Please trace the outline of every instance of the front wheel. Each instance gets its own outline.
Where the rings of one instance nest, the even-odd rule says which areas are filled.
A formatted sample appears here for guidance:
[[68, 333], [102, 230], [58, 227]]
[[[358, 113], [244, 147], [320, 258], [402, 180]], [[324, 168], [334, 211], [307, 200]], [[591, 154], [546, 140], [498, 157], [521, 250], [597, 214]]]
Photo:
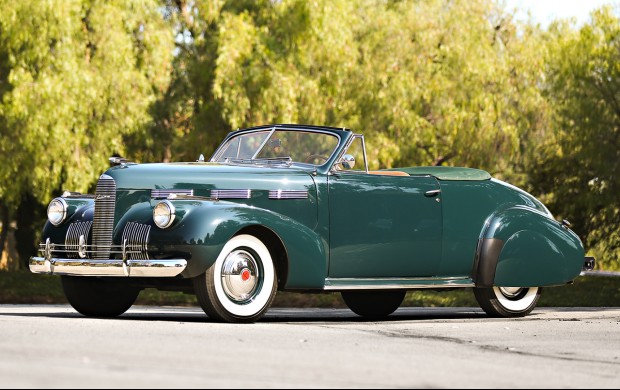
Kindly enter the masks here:
[[67, 299], [73, 308], [80, 313], [88, 317], [103, 318], [111, 318], [120, 316], [128, 310], [135, 302], [141, 289], [135, 287], [129, 286], [126, 282], [82, 277], [63, 276], [61, 280], [64, 292]]
[[277, 280], [275, 266], [269, 250], [261, 240], [251, 235], [240, 235], [232, 238], [224, 247], [216, 261], [205, 273], [194, 279], [194, 289], [201, 307], [210, 318], [216, 321], [249, 323], [257, 321], [264, 315], [271, 305], [275, 297], [277, 289]]
[[343, 291], [341, 295], [347, 306], [355, 313], [363, 317], [371, 319], [382, 319], [388, 316], [398, 309], [402, 303], [406, 295], [406, 291]]
[[509, 318], [514, 317], [522, 317], [530, 314], [535, 307], [540, 297], [542, 288], [536, 287], [526, 288], [514, 287], [494, 287], [490, 288], [475, 288], [474, 291], [475, 296], [480, 306], [489, 316]]

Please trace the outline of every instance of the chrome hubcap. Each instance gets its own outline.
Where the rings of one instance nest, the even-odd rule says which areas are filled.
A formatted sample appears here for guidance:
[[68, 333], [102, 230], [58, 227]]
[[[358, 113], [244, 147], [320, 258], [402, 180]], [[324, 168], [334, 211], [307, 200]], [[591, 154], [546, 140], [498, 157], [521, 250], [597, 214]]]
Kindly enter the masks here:
[[523, 292], [524, 288], [518, 287], [500, 287], [499, 289], [503, 295], [507, 298], [515, 298], [521, 294]]
[[253, 255], [244, 250], [237, 250], [230, 253], [223, 262], [222, 269], [222, 283], [223, 289], [228, 298], [235, 302], [240, 303], [250, 301], [256, 295], [259, 285], [260, 271], [257, 263]]

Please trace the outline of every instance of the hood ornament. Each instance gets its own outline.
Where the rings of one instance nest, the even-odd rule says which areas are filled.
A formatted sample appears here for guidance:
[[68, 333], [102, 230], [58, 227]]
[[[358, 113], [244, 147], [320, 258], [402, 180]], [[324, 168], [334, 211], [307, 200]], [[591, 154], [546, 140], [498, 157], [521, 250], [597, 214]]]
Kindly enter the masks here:
[[109, 162], [111, 167], [118, 166], [124, 167], [128, 165], [133, 165], [136, 163], [131, 162], [125, 158], [116, 156], [115, 157], [111, 157], [109, 158]]
[[198, 158], [197, 162], [205, 162], [205, 158], [203, 154], [200, 154], [199, 158]]

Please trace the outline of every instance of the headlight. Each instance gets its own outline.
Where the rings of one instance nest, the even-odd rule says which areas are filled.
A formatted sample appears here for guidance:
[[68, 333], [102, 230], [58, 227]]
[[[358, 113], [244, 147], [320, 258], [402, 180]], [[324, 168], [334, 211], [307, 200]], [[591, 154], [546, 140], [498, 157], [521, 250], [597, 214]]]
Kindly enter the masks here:
[[154, 222], [159, 228], [164, 229], [170, 227], [173, 223], [175, 219], [175, 215], [176, 211], [174, 205], [170, 202], [166, 200], [161, 202], [156, 205], [153, 211], [153, 218]]
[[49, 204], [47, 213], [49, 221], [55, 226], [59, 225], [66, 219], [68, 206], [65, 200], [61, 198], [56, 198]]

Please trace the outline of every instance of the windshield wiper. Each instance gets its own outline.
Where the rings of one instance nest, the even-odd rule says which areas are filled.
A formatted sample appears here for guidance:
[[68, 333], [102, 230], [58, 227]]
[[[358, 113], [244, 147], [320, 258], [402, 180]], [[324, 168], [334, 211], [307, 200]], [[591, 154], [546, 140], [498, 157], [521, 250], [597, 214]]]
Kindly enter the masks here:
[[292, 165], [293, 161], [289, 155], [288, 157], [264, 158], [248, 159], [226, 158], [223, 163], [243, 164], [247, 164], [265, 166], [269, 166], [273, 165], [280, 166], [284, 165], [288, 167]]

